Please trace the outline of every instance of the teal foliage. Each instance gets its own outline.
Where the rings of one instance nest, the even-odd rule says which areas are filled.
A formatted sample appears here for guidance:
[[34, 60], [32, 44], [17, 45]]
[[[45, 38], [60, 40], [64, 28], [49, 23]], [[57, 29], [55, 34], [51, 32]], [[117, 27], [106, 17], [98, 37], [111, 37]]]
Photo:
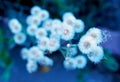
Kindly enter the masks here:
[[79, 70], [79, 73], [77, 77], [78, 77], [78, 82], [85, 82], [84, 77], [85, 74], [89, 72], [89, 71], [86, 67], [85, 69]]
[[8, 80], [10, 75], [10, 70], [12, 63], [8, 50], [6, 46], [5, 47], [6, 42], [5, 39], [2, 29], [0, 29], [0, 68], [3, 68], [4, 70], [2, 77], [4, 80]]
[[119, 64], [117, 60], [112, 56], [111, 57], [111, 53], [109, 51], [105, 50], [105, 56], [103, 60], [103, 63], [106, 68], [111, 71], [114, 72], [118, 71], [119, 67]]
[[21, 0], [17, 0], [13, 2], [15, 4], [11, 4], [13, 3], [9, 1], [3, 1], [3, 4], [4, 2], [6, 7], [7, 5], [7, 11], [4, 11], [7, 16], [11, 18], [13, 17], [17, 18], [21, 21], [24, 21], [25, 16], [29, 14], [29, 11], [32, 6], [37, 5], [43, 8], [48, 10], [50, 13], [52, 18], [60, 18], [60, 20], [64, 12], [70, 12], [74, 13], [74, 14], [77, 18], [81, 18], [85, 23], [87, 29], [94, 26], [99, 26], [97, 25], [101, 26], [103, 21], [105, 17], [105, 15], [104, 17], [106, 11], [107, 11], [111, 4], [108, 1], [104, 0], [31, 0], [27, 1]]

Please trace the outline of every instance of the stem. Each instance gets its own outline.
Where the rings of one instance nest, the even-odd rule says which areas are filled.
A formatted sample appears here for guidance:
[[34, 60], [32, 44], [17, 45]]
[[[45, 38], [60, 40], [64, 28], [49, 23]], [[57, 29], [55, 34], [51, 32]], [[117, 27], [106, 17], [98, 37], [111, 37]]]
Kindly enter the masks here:
[[60, 48], [59, 50], [62, 54], [65, 59], [66, 57], [64, 54], [66, 53]]

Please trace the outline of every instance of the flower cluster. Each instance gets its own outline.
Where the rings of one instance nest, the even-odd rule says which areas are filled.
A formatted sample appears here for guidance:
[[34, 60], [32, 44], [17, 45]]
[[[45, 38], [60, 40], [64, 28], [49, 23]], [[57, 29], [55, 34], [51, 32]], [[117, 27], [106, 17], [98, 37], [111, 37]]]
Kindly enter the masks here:
[[[68, 12], [64, 13], [62, 19], [62, 21], [56, 18], [57, 19], [54, 19], [50, 18], [49, 12], [37, 6], [35, 6], [31, 8], [31, 13], [26, 19], [26, 28], [23, 28], [21, 23], [16, 19], [15, 18], [10, 20], [8, 25], [11, 31], [14, 35], [14, 42], [17, 44], [21, 45], [27, 41], [28, 40], [34, 40], [30, 42], [33, 42], [30, 48], [23, 48], [21, 51], [21, 55], [22, 59], [27, 60], [27, 64], [26, 67], [29, 73], [35, 72], [37, 69], [39, 64], [43, 66], [52, 66], [54, 62], [53, 61], [53, 60], [46, 55], [47, 53], [45, 52], [49, 52], [51, 55], [51, 53], [56, 51], [59, 50], [65, 58], [64, 62], [63, 63], [64, 67], [69, 70], [79, 68], [77, 69], [82, 69], [86, 66], [87, 62], [87, 56], [89, 60], [95, 63], [99, 63], [103, 58], [104, 54], [103, 49], [100, 45], [101, 41], [102, 43], [103, 41], [102, 31], [99, 29], [94, 27], [88, 30], [86, 34], [79, 39], [81, 40], [77, 43], [79, 44], [73, 44], [72, 41], [75, 37], [76, 39], [76, 35], [78, 35], [84, 31], [85, 26], [84, 22], [80, 19], [75, 18], [75, 17], [72, 13]], [[29, 36], [32, 39], [28, 39]], [[67, 44], [64, 44], [64, 42], [67, 42]]]

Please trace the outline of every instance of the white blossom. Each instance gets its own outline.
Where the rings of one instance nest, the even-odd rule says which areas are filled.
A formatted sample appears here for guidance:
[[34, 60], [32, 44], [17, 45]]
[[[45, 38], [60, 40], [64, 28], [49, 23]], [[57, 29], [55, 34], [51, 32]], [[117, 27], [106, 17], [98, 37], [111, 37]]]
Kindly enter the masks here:
[[60, 19], [55, 19], [52, 21], [53, 25], [61, 25], [62, 23]]
[[60, 43], [57, 39], [51, 38], [50, 38], [48, 43], [47, 48], [50, 52], [53, 52], [59, 49], [60, 47]]
[[59, 36], [61, 36], [63, 32], [61, 31], [63, 31], [63, 27], [62, 23], [58, 24], [54, 24], [52, 25], [51, 34], [55, 34]]
[[15, 34], [14, 36], [14, 40], [16, 44], [23, 44], [26, 40], [26, 35], [25, 34], [21, 32], [22, 33]]
[[37, 29], [37, 30], [35, 34], [35, 36], [38, 40], [42, 39], [42, 38], [47, 36], [47, 32], [44, 28], [41, 28]]
[[31, 15], [26, 18], [26, 23], [29, 25], [34, 25], [39, 26], [41, 23], [41, 19], [36, 15]]
[[104, 55], [103, 48], [99, 46], [96, 46], [96, 48], [95, 46], [91, 52], [87, 54], [89, 60], [95, 63], [98, 63], [103, 59]]
[[43, 37], [40, 41], [39, 39], [38, 46], [39, 48], [44, 51], [47, 50], [47, 46], [49, 41], [49, 38], [45, 37]]
[[22, 60], [23, 59], [29, 59], [30, 53], [29, 54], [29, 49], [25, 48], [22, 48], [21, 53]]
[[38, 6], [33, 6], [31, 9], [31, 14], [33, 15], [37, 15], [41, 12], [41, 8]]
[[73, 39], [75, 32], [74, 34], [74, 30], [72, 26], [65, 24], [63, 24], [63, 28], [61, 37], [62, 39], [67, 41]]
[[85, 54], [89, 53], [92, 49], [93, 47], [97, 45], [96, 42], [92, 37], [84, 35], [85, 36], [82, 36], [78, 44], [78, 47], [81, 52]]
[[76, 33], [80, 33], [84, 31], [85, 26], [83, 21], [79, 19], [78, 19], [76, 20], [75, 21], [73, 27]]
[[28, 72], [31, 73], [35, 72], [37, 69], [38, 68], [37, 63], [32, 60], [28, 60], [26, 67]]
[[38, 29], [39, 28], [35, 25], [31, 25], [27, 27], [27, 34], [32, 35], [30, 36], [34, 36], [36, 32]]
[[75, 60], [74, 59], [74, 58], [67, 57], [64, 61], [63, 64], [65, 68], [65, 69], [69, 70], [73, 70], [76, 69], [76, 65], [77, 65]]
[[102, 31], [100, 29], [96, 28], [90, 28], [87, 33], [86, 35], [93, 37], [95, 41], [99, 44], [99, 43], [103, 42], [103, 41], [102, 37], [103, 39], [102, 35]]
[[41, 10], [41, 11], [38, 16], [40, 20], [41, 19], [43, 21], [48, 19], [49, 17], [49, 12], [46, 10]]
[[73, 26], [74, 23], [76, 19], [72, 13], [68, 12], [66, 12], [65, 14], [64, 12], [63, 18], [63, 22], [69, 25]]
[[35, 60], [33, 61], [37, 61], [41, 59], [44, 55], [42, 51], [36, 46], [32, 46], [34, 47], [31, 47], [29, 51], [30, 53], [30, 59]]
[[75, 56], [75, 60], [77, 64], [77, 67], [78, 69], [82, 69], [86, 66], [87, 62], [86, 58], [84, 56], [80, 55], [76, 57]]
[[49, 58], [46, 56], [45, 56], [39, 60], [39, 64], [43, 65], [44, 66], [53, 66], [53, 60]]
[[21, 32], [22, 31], [22, 27], [18, 20], [14, 18], [10, 20], [8, 25], [12, 33], [16, 34], [17, 33]]
[[53, 25], [52, 20], [53, 19], [48, 19], [43, 22], [43, 26], [47, 31], [51, 31], [52, 27], [52, 23]]

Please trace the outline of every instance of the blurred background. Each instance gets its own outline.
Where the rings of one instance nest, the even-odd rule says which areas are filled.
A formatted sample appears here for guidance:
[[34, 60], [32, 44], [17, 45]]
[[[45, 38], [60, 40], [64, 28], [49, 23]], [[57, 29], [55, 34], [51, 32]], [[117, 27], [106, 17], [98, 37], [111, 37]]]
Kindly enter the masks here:
[[[51, 82], [120, 82], [120, 71], [119, 67], [120, 63], [120, 12], [120, 0], [0, 0], [0, 77], [0, 82]], [[105, 63], [106, 64], [102, 63], [96, 65], [92, 64], [90, 64], [89, 68], [86, 68], [83, 70], [66, 71], [63, 66], [62, 64], [64, 58], [60, 55], [59, 54], [61, 53], [57, 52], [53, 53], [52, 57], [55, 61], [55, 65], [52, 67], [40, 67], [37, 72], [30, 74], [27, 71], [25, 65], [26, 65], [26, 61], [22, 60], [20, 56], [20, 51], [23, 46], [15, 45], [12, 40], [12, 34], [9, 29], [8, 27], [8, 23], [9, 19], [14, 18], [16, 18], [23, 23], [24, 23], [26, 18], [30, 13], [30, 9], [35, 5], [37, 5], [44, 9], [48, 10], [51, 18], [57, 18], [62, 19], [63, 12], [64, 13], [68, 11], [71, 12], [76, 16], [74, 17], [79, 18], [84, 21], [86, 26], [86, 30], [87, 30], [91, 27], [98, 27], [98, 28], [106, 30], [111, 36], [102, 46], [106, 49], [105, 54], [106, 54], [110, 55], [109, 60], [109, 62]], [[58, 54], [57, 56], [55, 55]]]

